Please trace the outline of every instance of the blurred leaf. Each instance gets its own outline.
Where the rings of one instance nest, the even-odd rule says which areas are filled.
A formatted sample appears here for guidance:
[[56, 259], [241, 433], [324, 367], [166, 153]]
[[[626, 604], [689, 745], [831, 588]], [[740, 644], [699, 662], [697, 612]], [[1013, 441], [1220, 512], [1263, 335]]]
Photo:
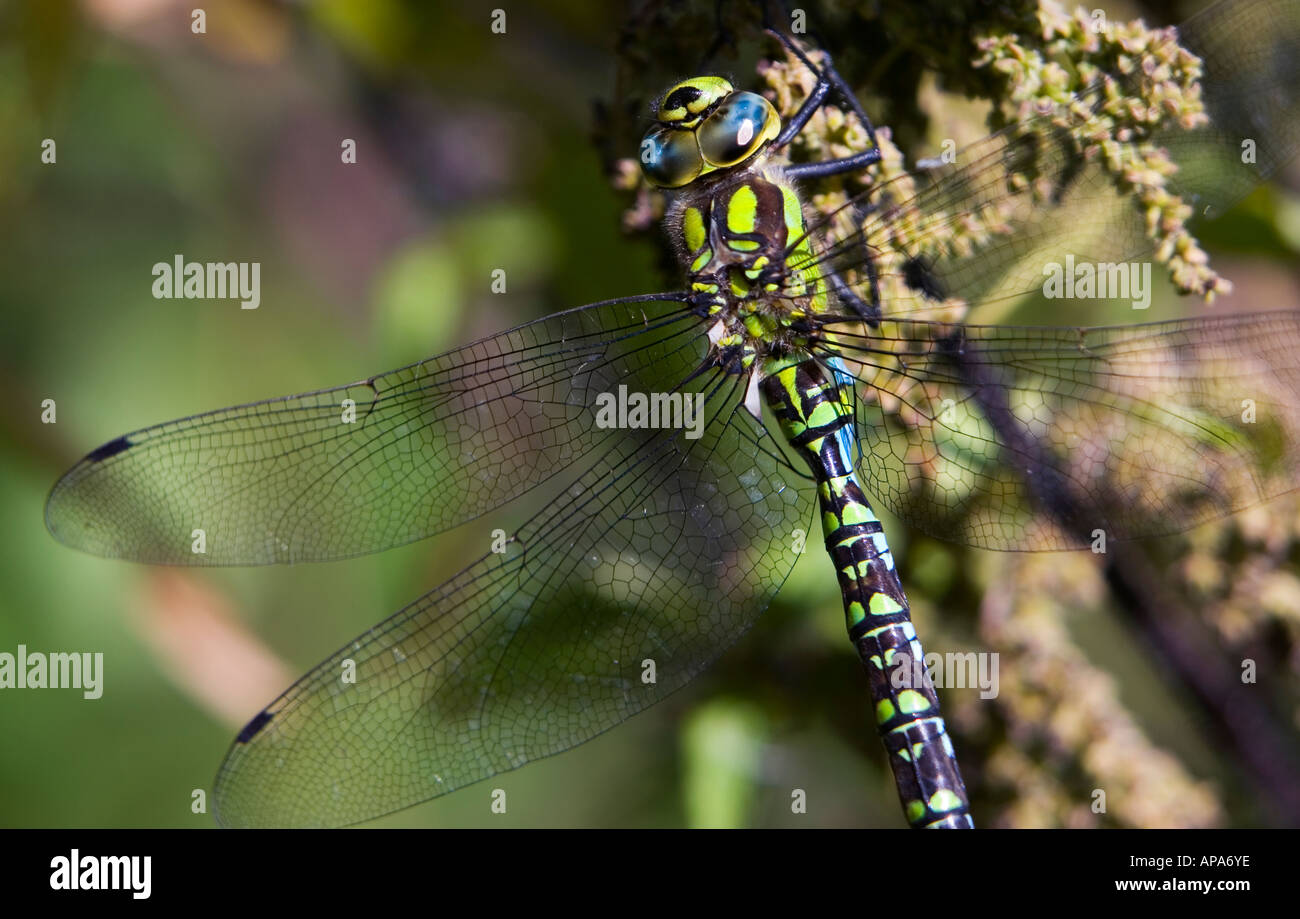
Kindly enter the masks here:
[[411, 362], [447, 349], [463, 310], [463, 288], [454, 254], [435, 236], [427, 236], [408, 243], [394, 256], [380, 274], [378, 284], [376, 319], [383, 352], [390, 362], [397, 364]]
[[30, 91], [37, 111], [45, 112], [52, 104], [59, 85], [65, 78], [73, 60], [73, 53], [81, 26], [78, 5], [72, 0], [43, 0], [39, 2], [18, 3], [16, 14], [11, 7], [10, 13], [18, 18], [17, 30], [23, 49]]
[[695, 828], [735, 828], [749, 825], [755, 796], [762, 749], [768, 732], [766, 720], [761, 710], [747, 703], [719, 698], [696, 710], [687, 721], [683, 729], [684, 797], [688, 825]]

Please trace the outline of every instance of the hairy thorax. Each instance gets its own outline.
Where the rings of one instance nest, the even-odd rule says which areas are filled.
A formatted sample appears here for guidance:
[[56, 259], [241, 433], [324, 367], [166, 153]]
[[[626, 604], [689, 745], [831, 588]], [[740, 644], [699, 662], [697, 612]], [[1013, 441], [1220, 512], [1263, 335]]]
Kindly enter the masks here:
[[811, 316], [826, 312], [826, 284], [816, 265], [797, 194], [777, 166], [765, 165], [733, 175], [726, 175], [680, 193], [668, 215], [667, 224], [688, 276], [694, 309], [713, 321], [709, 332], [718, 364], [731, 372], [742, 372], [770, 357], [785, 357], [805, 350]]

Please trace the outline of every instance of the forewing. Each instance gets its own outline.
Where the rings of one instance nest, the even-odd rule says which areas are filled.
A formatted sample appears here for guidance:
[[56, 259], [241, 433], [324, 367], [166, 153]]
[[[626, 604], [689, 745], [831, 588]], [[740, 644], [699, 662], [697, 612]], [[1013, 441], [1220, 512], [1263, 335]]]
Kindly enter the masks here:
[[[97, 555], [173, 565], [247, 565], [340, 559], [412, 542], [478, 516], [526, 492], [616, 435], [595, 425], [595, 396], [649, 368], [668, 350], [697, 351], [698, 321], [676, 301], [644, 297], [587, 306], [550, 316], [398, 370], [344, 386], [219, 410], [158, 425], [117, 438], [90, 453], [59, 480], [46, 503], [46, 525], [61, 542]], [[196, 530], [201, 530], [204, 552], [195, 552]]]

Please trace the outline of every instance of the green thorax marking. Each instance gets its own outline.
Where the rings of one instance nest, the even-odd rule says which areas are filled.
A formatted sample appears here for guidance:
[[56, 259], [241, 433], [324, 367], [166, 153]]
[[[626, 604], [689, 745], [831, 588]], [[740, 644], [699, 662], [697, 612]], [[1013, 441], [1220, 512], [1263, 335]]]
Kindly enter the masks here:
[[758, 355], [803, 350], [804, 341], [791, 328], [797, 321], [828, 310], [825, 280], [815, 262], [798, 195], [778, 170], [759, 167], [682, 189], [669, 220], [670, 231], [678, 242], [692, 291], [700, 297], [701, 309], [724, 324], [717, 343], [721, 347], [742, 347], [748, 367]]

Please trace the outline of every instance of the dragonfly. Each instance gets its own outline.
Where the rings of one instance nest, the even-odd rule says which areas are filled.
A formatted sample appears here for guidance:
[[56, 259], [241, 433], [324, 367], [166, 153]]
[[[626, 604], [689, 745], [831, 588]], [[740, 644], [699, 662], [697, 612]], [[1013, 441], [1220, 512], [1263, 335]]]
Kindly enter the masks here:
[[[233, 741], [213, 786], [218, 820], [226, 826], [352, 826], [578, 746], [682, 688], [742, 636], [771, 602], [819, 524], [906, 821], [913, 827], [972, 828], [970, 800], [935, 688], [915, 664], [925, 658], [877, 505], [923, 532], [986, 549], [1061, 550], [1180, 531], [1295, 489], [1300, 421], [1300, 312], [1290, 310], [1115, 326], [1031, 327], [970, 323], [970, 311], [1043, 290], [1044, 266], [1076, 259], [1122, 265], [1154, 252], [1182, 288], [1208, 295], [1224, 289], [1183, 224], [1219, 213], [1300, 149], [1300, 1], [1252, 0], [1212, 7], [1051, 104], [1027, 101], [1013, 123], [943, 161], [906, 173], [831, 60], [774, 31], [789, 61], [809, 77], [803, 99], [772, 100], [709, 74], [678, 82], [662, 96], [638, 152], [645, 181], [672, 198], [664, 222], [686, 278], [681, 290], [621, 297], [562, 311], [414, 364], [345, 385], [199, 414], [122, 435], [91, 451], [56, 483], [46, 505], [46, 526], [62, 543], [104, 557], [175, 566], [268, 565], [343, 559], [425, 539], [528, 496], [545, 496], [544, 507], [470, 566], [339, 649], [251, 719]], [[851, 117], [864, 143], [820, 161], [797, 161], [811, 121], [835, 103]], [[1247, 58], [1230, 39], [1244, 33], [1255, 45]], [[811, 197], [838, 181], [848, 192]]]

